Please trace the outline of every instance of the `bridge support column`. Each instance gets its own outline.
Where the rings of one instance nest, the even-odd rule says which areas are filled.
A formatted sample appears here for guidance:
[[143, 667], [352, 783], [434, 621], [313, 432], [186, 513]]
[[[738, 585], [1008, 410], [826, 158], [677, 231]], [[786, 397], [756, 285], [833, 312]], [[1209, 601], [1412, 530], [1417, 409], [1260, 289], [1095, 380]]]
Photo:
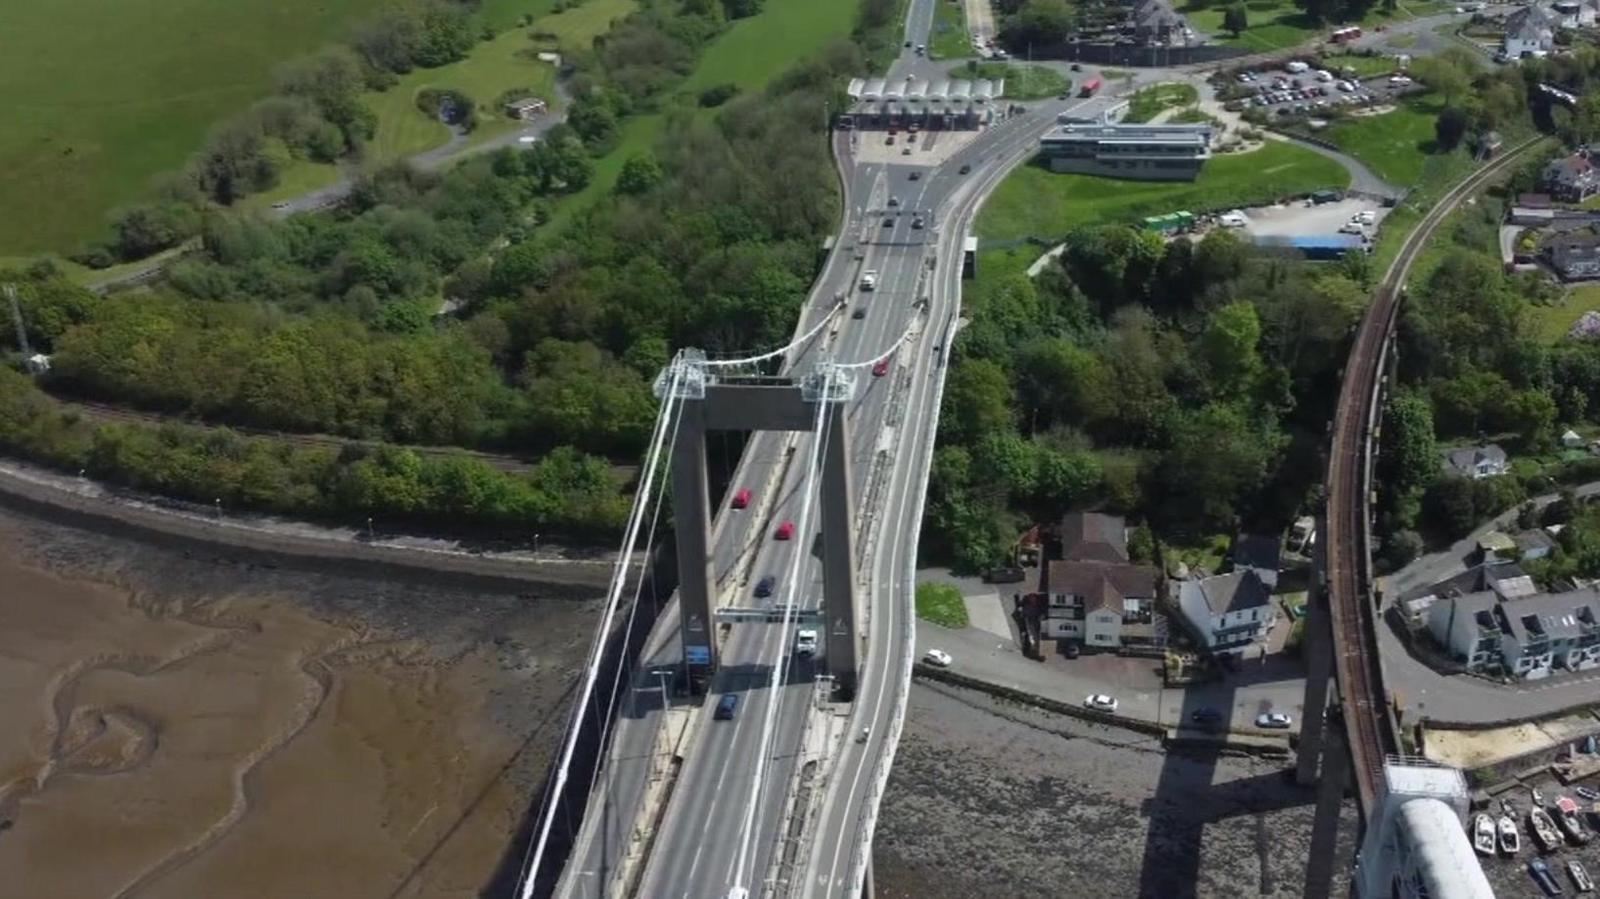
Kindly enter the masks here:
[[1341, 734], [1333, 733], [1334, 739], [1326, 740], [1320, 781], [1318, 787], [1312, 836], [1308, 858], [1306, 884], [1303, 895], [1308, 899], [1326, 899], [1330, 896], [1339, 828], [1340, 810], [1350, 776], [1348, 755]]
[[679, 583], [679, 606], [681, 645], [690, 688], [698, 693], [700, 682], [716, 668], [717, 656], [713, 612], [713, 568], [710, 550], [711, 518], [705, 438], [704, 405], [702, 401], [684, 400], [682, 406], [672, 453], [673, 504]]
[[861, 894], [862, 899], [874, 899], [875, 895], [874, 878], [874, 863], [869, 859], [865, 869], [862, 889]]
[[1297, 747], [1296, 781], [1304, 787], [1316, 782], [1319, 762], [1324, 750], [1329, 687], [1332, 679], [1332, 634], [1327, 592], [1322, 535], [1326, 534], [1326, 519], [1319, 516], [1319, 537], [1307, 611], [1308, 615], [1302, 646], [1306, 654], [1307, 668], [1303, 705], [1303, 719]]
[[850, 434], [845, 402], [833, 402], [827, 415], [822, 463], [822, 515], [824, 595], [827, 667], [840, 698], [847, 700], [854, 695], [858, 674], [859, 636], [862, 632], [858, 616], [854, 543], [854, 502], [849, 465]]

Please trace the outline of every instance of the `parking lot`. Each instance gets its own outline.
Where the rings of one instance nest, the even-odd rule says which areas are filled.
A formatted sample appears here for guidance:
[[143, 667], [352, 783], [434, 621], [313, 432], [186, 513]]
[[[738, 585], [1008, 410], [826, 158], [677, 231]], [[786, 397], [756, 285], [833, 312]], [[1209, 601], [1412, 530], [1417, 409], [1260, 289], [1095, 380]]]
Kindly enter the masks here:
[[1320, 69], [1303, 62], [1295, 62], [1296, 72], [1285, 69], [1246, 70], [1233, 74], [1225, 87], [1231, 87], [1229, 106], [1238, 111], [1254, 110], [1266, 115], [1286, 118], [1293, 115], [1313, 115], [1340, 107], [1353, 108], [1382, 106], [1391, 103], [1405, 93], [1420, 89], [1408, 75], [1396, 74], [1359, 79], [1349, 69], [1342, 72]]
[[1319, 236], [1336, 234], [1354, 218], [1365, 213], [1370, 213], [1371, 223], [1363, 228], [1364, 236], [1371, 237], [1389, 210], [1367, 198], [1347, 198], [1334, 202], [1312, 205], [1301, 202], [1244, 210], [1246, 217], [1245, 232], [1253, 236]]

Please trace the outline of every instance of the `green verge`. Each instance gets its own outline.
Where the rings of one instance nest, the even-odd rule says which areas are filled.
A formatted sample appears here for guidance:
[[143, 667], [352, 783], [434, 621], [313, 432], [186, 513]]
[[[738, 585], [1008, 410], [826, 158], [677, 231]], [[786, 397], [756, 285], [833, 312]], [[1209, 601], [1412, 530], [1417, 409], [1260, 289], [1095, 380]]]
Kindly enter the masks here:
[[0, 255], [70, 252], [101, 233], [108, 210], [145, 198], [153, 177], [178, 168], [201, 144], [210, 127], [271, 92], [272, 72], [285, 61], [313, 51], [346, 34], [350, 24], [386, 6], [389, 0], [279, 0], [270, 4], [220, 0], [8, 0], [3, 6], [5, 52], [0, 53], [0, 107], [7, 111], [6, 127], [0, 130]]
[[974, 55], [966, 23], [964, 5], [960, 0], [935, 0], [935, 10], [927, 53], [931, 59], [948, 59], [968, 57]]
[[924, 583], [916, 586], [915, 603], [917, 616], [936, 625], [953, 629], [967, 628], [969, 622], [968, 614], [961, 592], [951, 585]]
[[1012, 100], [1035, 100], [1059, 95], [1068, 91], [1071, 85], [1070, 79], [1061, 72], [1045, 66], [1022, 63], [984, 62], [969, 61], [965, 64], [950, 68], [949, 77], [957, 79], [986, 78], [985, 79], [1005, 79], [1005, 98]]
[[1128, 112], [1123, 121], [1135, 123], [1148, 122], [1167, 108], [1188, 106], [1198, 102], [1198, 92], [1195, 86], [1184, 83], [1156, 84], [1142, 89], [1131, 98]]
[[[1293, 47], [1326, 35], [1341, 26], [1337, 24], [1317, 24], [1298, 6], [1290, 0], [1245, 0], [1248, 26], [1236, 37], [1223, 27], [1223, 18], [1230, 3], [1214, 1], [1201, 10], [1188, 5], [1179, 10], [1196, 29], [1211, 35], [1215, 43], [1237, 46], [1260, 52]], [[1375, 6], [1362, 20], [1360, 24], [1370, 26], [1389, 21], [1410, 19], [1413, 15], [1403, 12], [1388, 13]]]

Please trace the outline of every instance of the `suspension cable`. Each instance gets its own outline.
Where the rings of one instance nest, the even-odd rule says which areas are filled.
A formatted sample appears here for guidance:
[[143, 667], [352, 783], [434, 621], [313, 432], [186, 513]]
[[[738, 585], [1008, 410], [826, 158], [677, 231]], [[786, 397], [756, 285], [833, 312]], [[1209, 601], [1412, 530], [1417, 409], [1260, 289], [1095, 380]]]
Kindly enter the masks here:
[[756, 364], [785, 354], [807, 341], [827, 325], [835, 313], [845, 305], [842, 301], [837, 301], [819, 320], [810, 330], [781, 347], [758, 355], [732, 359], [707, 359], [704, 364], [709, 367], [729, 367]]
[[524, 857], [524, 870], [520, 899], [531, 899], [535, 889], [538, 872], [546, 850], [557, 804], [568, 780], [570, 767], [580, 730], [583, 711], [591, 699], [598, 676], [605, 643], [614, 617], [658, 467], [669, 421], [681, 405], [676, 391], [682, 374], [674, 372], [656, 423], [645, 465], [644, 480], [632, 506], [621, 550], [614, 567], [605, 609], [591, 648], [582, 687], [569, 718], [568, 729], [554, 777], [547, 790], [545, 807], [537, 836]]
[[797, 532], [801, 548], [793, 555], [786, 580], [784, 611], [780, 628], [779, 657], [772, 667], [768, 685], [770, 697], [765, 713], [750, 798], [740, 833], [740, 845], [734, 885], [742, 885], [745, 879], [745, 870], [754, 829], [754, 818], [763, 793], [766, 764], [770, 754], [777, 709], [780, 703], [779, 687], [787, 675], [790, 659], [790, 633], [796, 605], [794, 594], [797, 588], [800, 565], [809, 553], [804, 547], [806, 541], [811, 539], [810, 517], [818, 491], [812, 489], [822, 448], [828, 438], [829, 423], [827, 414], [830, 404], [826, 399], [834, 375], [825, 370], [823, 374], [822, 399], [817, 404], [817, 417], [812, 430], [814, 436], [805, 472], [804, 491]]

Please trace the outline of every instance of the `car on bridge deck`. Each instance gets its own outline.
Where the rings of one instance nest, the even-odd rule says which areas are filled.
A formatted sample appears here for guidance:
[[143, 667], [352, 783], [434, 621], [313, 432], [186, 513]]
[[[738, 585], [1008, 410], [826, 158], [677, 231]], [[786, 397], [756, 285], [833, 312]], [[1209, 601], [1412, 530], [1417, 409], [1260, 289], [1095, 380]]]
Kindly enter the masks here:
[[908, 176], [908, 180], [912, 181], [916, 181], [920, 180], [921, 176], [920, 171], [911, 171]]
[[752, 491], [748, 488], [740, 488], [734, 495], [730, 504], [732, 509], [743, 509], [747, 508], [753, 496]]
[[791, 521], [782, 521], [777, 529], [774, 536], [776, 540], [784, 541], [792, 539], [795, 531], [795, 524]]
[[944, 668], [948, 667], [952, 664], [953, 658], [948, 652], [935, 648], [927, 650], [922, 660], [930, 666]]
[[1286, 713], [1276, 712], [1264, 712], [1257, 716], [1255, 723], [1257, 727], [1269, 729], [1289, 729], [1292, 724], [1292, 717]]
[[876, 362], [872, 369], [873, 376], [883, 377], [888, 372], [890, 365], [890, 361], [887, 357]]
[[772, 575], [768, 575], [761, 578], [757, 583], [754, 589], [754, 596], [760, 598], [770, 597], [774, 590], [776, 583], [776, 578]]
[[725, 694], [719, 700], [714, 713], [714, 720], [732, 720], [736, 715], [739, 703], [739, 694]]
[[818, 634], [815, 629], [805, 628], [797, 631], [795, 641], [795, 651], [802, 657], [811, 657], [815, 655], [818, 645]]
[[1093, 694], [1086, 697], [1084, 702], [1085, 708], [1112, 713], [1116, 712], [1119, 706], [1118, 700], [1108, 694]]

